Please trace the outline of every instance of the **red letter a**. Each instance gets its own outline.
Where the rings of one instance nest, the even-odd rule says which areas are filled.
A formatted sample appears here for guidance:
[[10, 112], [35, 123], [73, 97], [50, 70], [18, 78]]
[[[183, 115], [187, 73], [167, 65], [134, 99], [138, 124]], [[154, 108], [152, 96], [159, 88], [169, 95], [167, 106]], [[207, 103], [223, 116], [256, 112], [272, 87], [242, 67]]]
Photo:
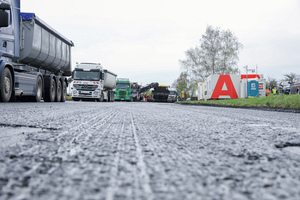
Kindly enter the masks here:
[[[221, 96], [229, 96], [233, 99], [238, 98], [238, 96], [235, 89], [231, 79], [230, 76], [231, 75], [220, 75], [217, 83], [214, 89], [213, 93], [211, 97], [211, 99], [218, 99], [220, 95]], [[225, 83], [226, 84], [227, 90], [222, 90], [222, 89]]]

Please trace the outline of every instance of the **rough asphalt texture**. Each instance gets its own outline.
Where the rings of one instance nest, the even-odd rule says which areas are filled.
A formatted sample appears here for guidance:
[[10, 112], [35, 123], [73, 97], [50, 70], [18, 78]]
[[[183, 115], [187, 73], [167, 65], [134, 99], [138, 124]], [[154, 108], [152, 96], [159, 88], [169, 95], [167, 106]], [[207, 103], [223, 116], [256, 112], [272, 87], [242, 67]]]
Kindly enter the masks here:
[[219, 200], [223, 199], [234, 200], [269, 200], [282, 199], [295, 200], [300, 199], [300, 115], [296, 113], [288, 113], [241, 109], [198, 106], [186, 106], [165, 103], [123, 102], [104, 103], [90, 102], [69, 102], [63, 103], [0, 103], [0, 199], [33, 200], [37, 199], [60, 200], [78, 199], [113, 200]]

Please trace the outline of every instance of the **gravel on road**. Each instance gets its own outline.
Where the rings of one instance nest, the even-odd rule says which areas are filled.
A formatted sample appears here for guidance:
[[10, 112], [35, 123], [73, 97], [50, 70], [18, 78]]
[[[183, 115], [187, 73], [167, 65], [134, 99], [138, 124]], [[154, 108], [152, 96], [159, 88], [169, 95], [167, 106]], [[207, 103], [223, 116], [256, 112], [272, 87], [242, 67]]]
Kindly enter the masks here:
[[240, 200], [300, 199], [300, 115], [296, 113], [273, 112], [232, 108], [184, 106], [176, 104], [143, 102], [78, 102], [68, 101], [64, 103], [0, 103], [0, 199], [15, 199], [22, 200], [49, 199], [130, 200], [181, 200], [190, 199], [217, 200], [221, 199]]

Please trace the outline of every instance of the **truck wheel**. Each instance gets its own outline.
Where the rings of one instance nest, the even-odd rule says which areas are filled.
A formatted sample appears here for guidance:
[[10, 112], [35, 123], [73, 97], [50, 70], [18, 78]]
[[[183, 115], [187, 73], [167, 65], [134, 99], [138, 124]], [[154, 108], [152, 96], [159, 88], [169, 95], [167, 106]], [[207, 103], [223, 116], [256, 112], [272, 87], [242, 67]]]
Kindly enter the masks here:
[[36, 84], [36, 92], [35, 96], [31, 97], [30, 100], [34, 102], [40, 102], [40, 101], [42, 97], [42, 89], [43, 85], [41, 76], [38, 76]]
[[67, 89], [67, 84], [63, 81], [62, 85], [62, 89], [61, 102], [65, 102], [66, 101]]
[[50, 82], [50, 88], [45, 89], [45, 96], [44, 100], [47, 102], [53, 102], [55, 101], [56, 91], [56, 84], [54, 79], [51, 79]]
[[2, 71], [3, 69], [1, 76], [1, 80], [0, 97], [0, 101], [7, 102], [9, 101], [12, 95], [13, 85], [12, 76], [10, 70], [7, 68], [3, 68]]
[[114, 102], [114, 92], [111, 92], [111, 102]]
[[101, 96], [98, 101], [101, 102], [105, 101], [104, 100], [104, 96], [102, 92], [101, 95]]
[[57, 85], [56, 91], [56, 95], [55, 102], [60, 102], [61, 101], [62, 93], [62, 85], [60, 80], [58, 80]]

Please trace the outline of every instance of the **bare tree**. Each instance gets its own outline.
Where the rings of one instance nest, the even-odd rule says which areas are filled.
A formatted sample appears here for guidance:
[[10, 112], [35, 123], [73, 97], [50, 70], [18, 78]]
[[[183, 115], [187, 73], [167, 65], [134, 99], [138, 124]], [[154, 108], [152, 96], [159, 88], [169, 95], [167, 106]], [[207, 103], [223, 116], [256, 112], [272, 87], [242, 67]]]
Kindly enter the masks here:
[[185, 60], [180, 60], [180, 62], [185, 72], [186, 70], [188, 74], [189, 73], [194, 75], [197, 77], [198, 77], [203, 80], [207, 77], [207, 73], [206, 72], [205, 67], [203, 67], [201, 59], [201, 51], [199, 47], [195, 47], [194, 49], [192, 48], [186, 51], [185, 54], [187, 59]]
[[221, 37], [220, 29], [218, 28], [214, 29], [211, 25], [206, 28], [206, 32], [204, 36], [203, 34], [200, 40], [201, 44], [200, 45], [201, 52], [200, 50], [201, 63], [204, 68], [206, 73], [209, 74], [216, 74], [218, 73], [219, 55], [221, 47]]
[[296, 76], [296, 74], [295, 73], [291, 73], [289, 74], [284, 74], [285, 78], [284, 80], [287, 81], [291, 81], [289, 82], [293, 81]]
[[269, 77], [268, 76], [266, 83], [266, 88], [270, 89], [271, 90], [275, 88], [276, 89], [278, 84], [277, 83], [276, 79]]
[[181, 72], [181, 73], [178, 79], [177, 79], [175, 84], [177, 93], [180, 94], [183, 92], [186, 98], [189, 96], [187, 96], [189, 93], [189, 82], [187, 73], [183, 72]]
[[207, 77], [212, 74], [234, 74], [238, 72], [237, 63], [238, 59], [238, 54], [243, 45], [239, 43], [237, 38], [230, 30], [224, 31], [220, 31], [220, 28], [215, 28], [215, 29], [211, 26], [207, 26], [205, 34], [201, 37], [200, 41], [200, 45], [190, 49], [185, 52], [186, 60], [179, 60], [183, 68], [188, 71], [188, 73], [198, 77], [203, 80]]
[[223, 31], [221, 34], [221, 44], [219, 58], [219, 69], [219, 73], [222, 74], [235, 74], [239, 72], [239, 70], [237, 67], [237, 62], [239, 59], [238, 54], [240, 50], [244, 46], [240, 43], [239, 43], [237, 38], [231, 31], [227, 30], [228, 31]]

